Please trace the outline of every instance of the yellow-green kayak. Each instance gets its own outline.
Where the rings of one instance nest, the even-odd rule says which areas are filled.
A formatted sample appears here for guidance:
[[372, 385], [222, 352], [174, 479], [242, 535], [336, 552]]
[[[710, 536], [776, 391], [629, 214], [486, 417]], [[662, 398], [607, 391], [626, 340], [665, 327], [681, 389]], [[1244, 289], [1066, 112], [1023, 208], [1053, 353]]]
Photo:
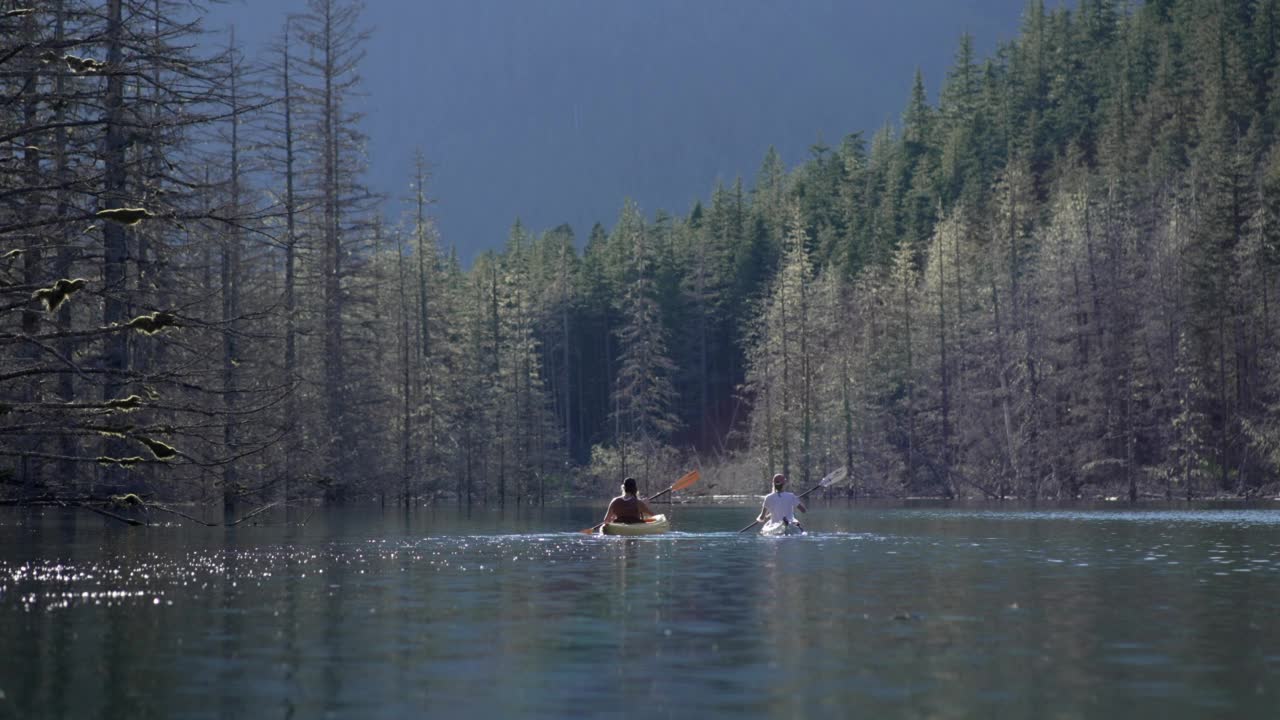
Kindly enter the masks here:
[[670, 529], [670, 525], [665, 515], [657, 515], [640, 523], [608, 523], [603, 526], [602, 533], [609, 535], [648, 535], [665, 533]]

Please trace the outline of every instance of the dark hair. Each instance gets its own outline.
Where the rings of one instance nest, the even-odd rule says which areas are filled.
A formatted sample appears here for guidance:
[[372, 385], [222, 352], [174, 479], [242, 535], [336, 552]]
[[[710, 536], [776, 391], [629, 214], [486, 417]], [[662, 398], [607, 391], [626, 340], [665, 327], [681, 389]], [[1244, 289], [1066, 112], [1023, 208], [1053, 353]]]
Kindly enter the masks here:
[[626, 477], [623, 482], [623, 487], [626, 492], [634, 494], [637, 490], [637, 480], [633, 477]]

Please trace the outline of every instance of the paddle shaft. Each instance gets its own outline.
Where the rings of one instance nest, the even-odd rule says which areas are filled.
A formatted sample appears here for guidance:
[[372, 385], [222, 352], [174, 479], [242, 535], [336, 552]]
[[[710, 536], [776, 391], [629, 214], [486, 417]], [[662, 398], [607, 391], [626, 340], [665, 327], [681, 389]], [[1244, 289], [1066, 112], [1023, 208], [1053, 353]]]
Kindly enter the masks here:
[[667, 494], [674, 490], [674, 485], [671, 486], [655, 494], [644, 499], [645, 502], [653, 501], [657, 498]]
[[798, 498], [802, 499], [806, 497], [810, 494], [819, 489], [820, 489], [826, 486], [820, 484], [812, 488], [799, 495]]

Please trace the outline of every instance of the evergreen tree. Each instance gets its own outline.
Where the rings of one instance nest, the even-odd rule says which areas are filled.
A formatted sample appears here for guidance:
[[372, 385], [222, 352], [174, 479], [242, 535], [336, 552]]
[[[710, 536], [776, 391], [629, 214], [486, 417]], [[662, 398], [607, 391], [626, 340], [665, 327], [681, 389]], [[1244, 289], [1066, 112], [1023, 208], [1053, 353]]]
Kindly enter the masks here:
[[613, 390], [615, 438], [622, 457], [622, 473], [630, 472], [628, 463], [633, 460], [644, 468], [640, 474], [646, 475], [658, 449], [677, 428], [677, 420], [672, 412], [675, 398], [671, 377], [675, 369], [667, 354], [666, 333], [659, 310], [655, 263], [648, 230], [635, 204], [628, 200], [610, 239], [626, 249], [625, 290], [619, 309], [622, 323], [617, 332], [620, 354]]

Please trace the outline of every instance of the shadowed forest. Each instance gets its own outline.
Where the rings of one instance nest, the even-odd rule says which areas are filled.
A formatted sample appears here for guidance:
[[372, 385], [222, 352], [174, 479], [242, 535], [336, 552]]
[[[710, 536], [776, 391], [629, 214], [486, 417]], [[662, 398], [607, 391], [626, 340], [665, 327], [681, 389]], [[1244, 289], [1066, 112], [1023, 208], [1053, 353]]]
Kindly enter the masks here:
[[707, 493], [758, 490], [777, 471], [808, 487], [834, 467], [849, 466], [851, 495], [1017, 498], [1255, 496], [1280, 490], [1280, 164], [1280, 0], [1083, 0], [1069, 10], [1028, 3], [1018, 39], [981, 58], [962, 35], [946, 78], [901, 78], [907, 101], [897, 124], [851, 133], [790, 168], [770, 149], [754, 178], [716, 185], [686, 208], [657, 211], [624, 200], [611, 227], [531, 229], [515, 221], [504, 244], [466, 266], [433, 225], [430, 158], [422, 154], [404, 197], [382, 197], [366, 188], [360, 68], [363, 47], [374, 41], [353, 2], [303, 0], [269, 52], [248, 58], [230, 34], [209, 35], [191, 4], [174, 0], [0, 0], [0, 496], [7, 504], [85, 501], [129, 494], [242, 508], [307, 500], [519, 504], [611, 490], [625, 473], [656, 490], [690, 467], [702, 467]]

